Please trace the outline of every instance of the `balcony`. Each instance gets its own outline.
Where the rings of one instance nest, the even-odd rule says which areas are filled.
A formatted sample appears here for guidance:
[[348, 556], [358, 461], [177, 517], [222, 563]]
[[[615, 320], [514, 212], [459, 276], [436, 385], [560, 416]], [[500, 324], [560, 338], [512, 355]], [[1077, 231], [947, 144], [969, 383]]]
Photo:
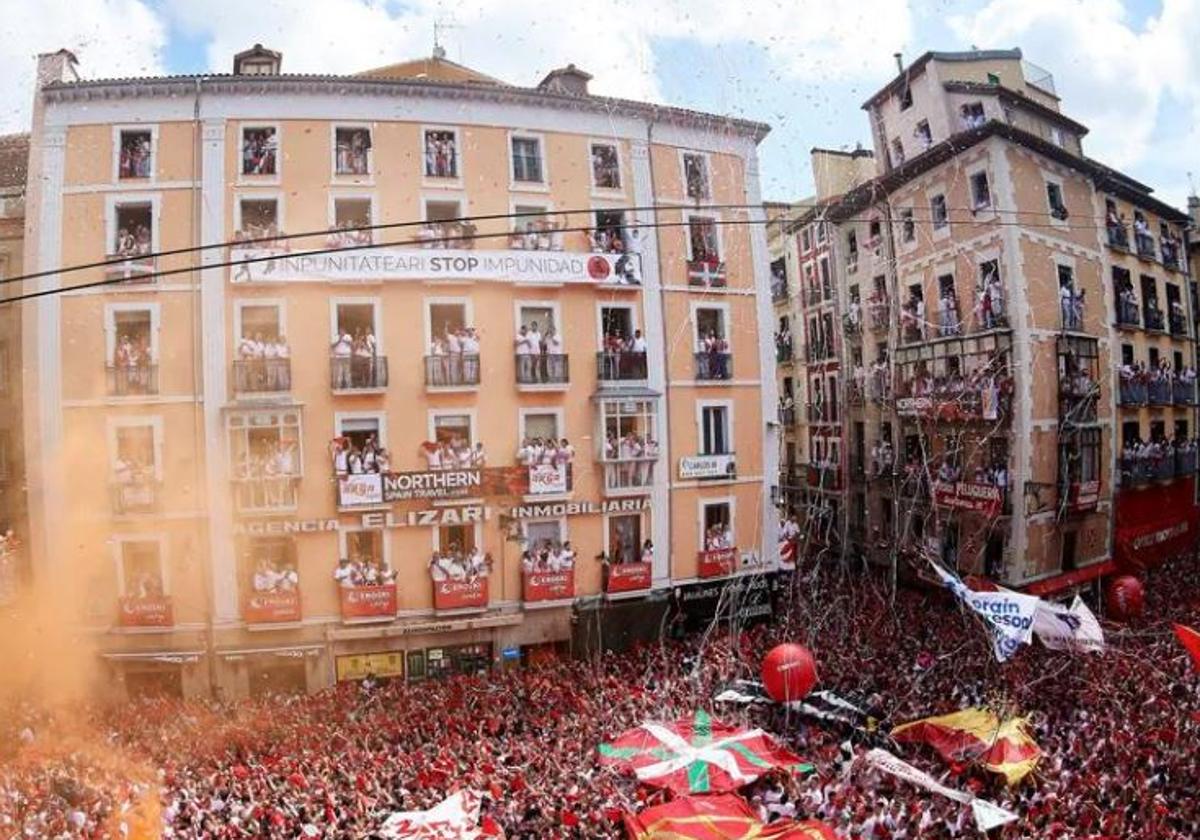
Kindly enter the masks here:
[[1129, 251], [1129, 230], [1125, 225], [1112, 223], [1111, 222], [1106, 225], [1107, 231], [1107, 238], [1109, 246], [1126, 251]]
[[934, 486], [933, 500], [935, 505], [942, 508], [975, 512], [987, 517], [996, 517], [1008, 512], [1009, 508], [1006, 488], [991, 484], [964, 482], [947, 483], [937, 482]]
[[1081, 296], [1072, 292], [1071, 297], [1060, 298], [1061, 329], [1065, 331], [1082, 331], [1084, 327], [1084, 315]]
[[1150, 235], [1143, 233], [1135, 233], [1136, 249], [1137, 256], [1141, 259], [1152, 261], [1156, 259], [1156, 250], [1155, 239]]
[[274, 358], [272, 359], [246, 359], [234, 361], [234, 394], [259, 393], [275, 393], [291, 391], [291, 371], [290, 358]]
[[460, 354], [439, 354], [424, 357], [425, 386], [427, 390], [460, 390], [477, 388], [480, 382], [480, 356], [476, 354], [468, 355]]
[[1139, 309], [1136, 301], [1121, 298], [1119, 294], [1116, 303], [1117, 325], [1119, 327], [1136, 328], [1140, 326]]
[[1185, 451], [1180, 449], [1176, 450], [1174, 458], [1175, 464], [1175, 475], [1181, 477], [1185, 477], [1196, 473], [1198, 465], [1197, 451], [1194, 447]]
[[739, 569], [739, 557], [737, 547], [726, 548], [697, 552], [697, 575], [701, 578], [727, 577]]
[[854, 337], [861, 334], [861, 318], [856, 308], [854, 312], [844, 314], [842, 318], [843, 332], [848, 336]]
[[172, 599], [167, 595], [158, 595], [124, 596], [118, 599], [118, 626], [125, 628], [164, 628], [174, 626]]
[[1152, 379], [1147, 386], [1149, 404], [1166, 406], [1174, 404], [1174, 396], [1173, 383], [1167, 379]]
[[352, 356], [350, 357], [330, 357], [331, 387], [334, 393], [376, 392], [384, 390], [388, 383], [388, 373], [387, 356]]
[[624, 351], [607, 352], [601, 351], [596, 354], [597, 374], [597, 379], [601, 382], [643, 381], [648, 378], [647, 367], [647, 354], [643, 352], [639, 353]]
[[154, 364], [132, 366], [110, 366], [106, 367], [107, 379], [107, 392], [109, 396], [141, 396], [158, 394], [158, 366]]
[[694, 352], [694, 363], [695, 379], [701, 381], [715, 381], [732, 379], [732, 361], [733, 357], [731, 353], [711, 352]]
[[791, 340], [781, 342], [777, 340], [775, 345], [776, 351], [775, 355], [777, 364], [785, 365], [789, 365], [794, 361], [793, 350], [793, 344]]
[[604, 566], [604, 590], [606, 594], [635, 593], [649, 590], [652, 582], [652, 564], [648, 562], [610, 563], [606, 562]]
[[918, 396], [912, 396], [915, 387], [912, 382], [904, 384], [906, 396], [897, 395], [896, 412], [902, 417], [913, 417], [940, 422], [954, 423], [983, 421], [990, 422], [1005, 419], [1010, 416], [1011, 396], [1007, 391], [961, 381], [957, 383], [948, 383], [930, 389]]
[[1144, 308], [1144, 321], [1146, 330], [1165, 331], [1165, 320], [1163, 311], [1152, 304], [1148, 303]]
[[810, 488], [826, 490], [836, 490], [842, 486], [842, 472], [840, 466], [835, 464], [809, 464], [806, 469], [806, 482]]
[[1187, 321], [1185, 316], [1182, 312], [1173, 310], [1168, 313], [1168, 325], [1171, 336], [1180, 336], [1184, 337], [1188, 336]]
[[1095, 422], [1097, 418], [1097, 405], [1100, 394], [1099, 384], [1085, 373], [1080, 372], [1073, 376], [1063, 376], [1060, 380], [1059, 388], [1060, 410], [1060, 420], [1077, 424]]
[[1151, 472], [1149, 459], [1134, 457], [1122, 457], [1120, 461], [1121, 481], [1124, 486], [1139, 486], [1150, 481]]
[[771, 288], [772, 302], [776, 304], [786, 303], [789, 296], [789, 288], [786, 279], [776, 277], [771, 280]]
[[688, 260], [687, 267], [688, 285], [693, 287], [714, 288], [723, 288], [727, 286], [726, 266], [724, 262], [713, 259], [702, 259], [700, 260]]
[[157, 509], [159, 500], [159, 481], [152, 479], [132, 479], [125, 481], [119, 481], [111, 485], [112, 507], [114, 515], [122, 515], [153, 512]]
[[868, 300], [867, 307], [868, 321], [871, 331], [876, 332], [887, 332], [890, 328], [890, 309], [886, 299], [877, 299], [873, 300]]
[[864, 389], [861, 383], [852, 380], [847, 383], [846, 401], [849, 405], [860, 406], [864, 404]]
[[785, 408], [781, 407], [778, 410], [778, 421], [780, 425], [787, 427], [795, 426], [796, 421], [796, 412], [794, 407]]
[[302, 614], [300, 593], [296, 590], [276, 591], [252, 592], [243, 604], [243, 617], [247, 624], [253, 625], [268, 624], [295, 623], [301, 620]]
[[885, 367], [872, 371], [866, 382], [866, 397], [871, 403], [881, 404], [886, 402], [891, 398], [890, 371]]
[[1165, 267], [1178, 271], [1183, 271], [1183, 266], [1180, 254], [1179, 245], [1177, 241], [1164, 239], [1161, 243], [1161, 252], [1162, 262]]
[[573, 599], [575, 594], [575, 579], [574, 570], [570, 568], [558, 571], [532, 571], [522, 572], [522, 594], [524, 603], [545, 603], [569, 601]]
[[607, 494], [640, 494], [648, 492], [653, 483], [655, 468], [658, 460], [658, 456], [648, 457], [602, 459], [605, 481], [605, 490]]
[[573, 491], [573, 469], [570, 463], [564, 464], [539, 464], [527, 466], [527, 492], [526, 496], [534, 500], [552, 496], [565, 496]]
[[1173, 384], [1173, 401], [1175, 405], [1192, 405], [1196, 403], [1196, 380], [1188, 381], [1175, 380]]
[[805, 350], [805, 358], [808, 363], [818, 363], [834, 359], [832, 342], [824, 341], [815, 341], [806, 345]]
[[947, 308], [938, 310], [938, 331], [939, 337], [952, 337], [961, 335], [962, 331], [961, 321], [958, 314], [957, 304]]
[[240, 513], [265, 513], [294, 511], [297, 506], [300, 475], [288, 475], [290, 476], [238, 478], [233, 480], [236, 510]]
[[566, 354], [521, 354], [515, 356], [516, 383], [521, 390], [563, 390], [569, 383], [569, 360]]
[[120, 263], [112, 263], [105, 266], [105, 279], [109, 281], [124, 281], [128, 283], [154, 283], [156, 279], [152, 276], [156, 269], [156, 261], [153, 256], [119, 253], [109, 255], [107, 259], [112, 260], [124, 258]]
[[1148, 402], [1148, 392], [1147, 383], [1142, 380], [1121, 378], [1119, 384], [1119, 403], [1123, 406], [1145, 406]]
[[472, 579], [454, 580], [432, 580], [435, 612], [481, 611], [486, 610], [489, 602], [489, 582], [487, 576], [480, 576]]

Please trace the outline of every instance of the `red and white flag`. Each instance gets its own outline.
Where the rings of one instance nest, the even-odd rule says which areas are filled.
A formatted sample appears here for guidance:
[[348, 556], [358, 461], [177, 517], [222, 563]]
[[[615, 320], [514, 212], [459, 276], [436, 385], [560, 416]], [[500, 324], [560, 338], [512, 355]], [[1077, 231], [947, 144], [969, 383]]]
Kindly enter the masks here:
[[483, 840], [487, 838], [503, 838], [503, 833], [488, 832], [480, 827], [480, 817], [481, 793], [471, 790], [455, 792], [433, 808], [426, 811], [398, 812], [391, 814], [377, 832], [377, 836], [391, 840]]

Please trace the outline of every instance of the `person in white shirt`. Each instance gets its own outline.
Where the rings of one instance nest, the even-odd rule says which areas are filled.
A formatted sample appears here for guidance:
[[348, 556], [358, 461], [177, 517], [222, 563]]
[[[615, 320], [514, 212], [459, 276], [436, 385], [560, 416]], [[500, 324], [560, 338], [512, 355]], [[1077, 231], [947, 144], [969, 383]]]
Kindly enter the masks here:
[[442, 558], [438, 553], [432, 555], [429, 565], [429, 569], [432, 580], [437, 582], [444, 581], [448, 579], [447, 571], [443, 563]]
[[335, 373], [334, 380], [336, 389], [350, 388], [352, 383], [351, 374], [351, 357], [353, 349], [353, 344], [350, 334], [345, 331], [339, 331], [331, 347]]
[[530, 356], [530, 352], [527, 328], [522, 325], [514, 342], [518, 372], [519, 382], [532, 382], [533, 362]]
[[567, 571], [573, 569], [576, 557], [576, 553], [569, 541], [565, 541], [562, 546], [559, 555], [560, 570]]
[[256, 592], [270, 592], [275, 590], [277, 584], [278, 578], [276, 574], [264, 558], [259, 563], [253, 579], [253, 587]]
[[470, 450], [470, 458], [469, 463], [472, 468], [482, 468], [486, 466], [486, 454], [482, 442], [477, 442], [474, 448]]
[[556, 573], [562, 571], [561, 553], [558, 547], [551, 545], [546, 552], [546, 566], [549, 571]]
[[558, 459], [560, 463], [572, 463], [575, 456], [575, 450], [572, 444], [565, 437], [560, 440], [558, 451]]
[[348, 588], [352, 586], [352, 575], [353, 571], [348, 559], [343, 557], [339, 559], [339, 563], [333, 574], [335, 580], [339, 586]]
[[530, 439], [527, 437], [522, 440], [521, 446], [518, 448], [516, 456], [518, 463], [523, 466], [529, 466], [533, 464], [532, 445]]
[[556, 330], [552, 327], [548, 327], [543, 340], [545, 357], [544, 361], [549, 382], [564, 382], [566, 379], [563, 367], [564, 363], [563, 354], [563, 343]]
[[479, 384], [479, 357], [481, 348], [480, 339], [477, 331], [472, 327], [467, 327], [461, 338], [462, 366], [463, 381], [467, 384]]
[[462, 377], [462, 358], [463, 348], [460, 333], [453, 328], [447, 325], [444, 338], [445, 349], [449, 357], [446, 361], [447, 375], [445, 384], [455, 385], [461, 383]]
[[648, 539], [643, 542], [638, 560], [643, 563], [653, 563], [654, 557], [654, 548], [652, 540]]
[[333, 438], [330, 444], [330, 450], [335, 474], [339, 476], [343, 476], [349, 473], [349, 465], [348, 458], [350, 445], [348, 439], [343, 437]]
[[427, 444], [422, 447], [422, 453], [426, 459], [427, 469], [430, 471], [436, 471], [442, 469], [442, 465], [441, 446], [436, 442], [431, 444]]
[[460, 469], [467, 469], [472, 467], [474, 463], [474, 450], [469, 446], [464, 444], [456, 452], [457, 464]]
[[358, 449], [354, 447], [351, 451], [348, 457], [349, 474], [353, 475], [360, 475], [364, 473], [363, 459]]
[[647, 345], [645, 340], [640, 330], [635, 330], [630, 349], [631, 352], [643, 354], [646, 353]]
[[281, 568], [276, 572], [277, 580], [276, 586], [278, 590], [287, 592], [294, 591], [298, 588], [298, 572], [293, 568]]

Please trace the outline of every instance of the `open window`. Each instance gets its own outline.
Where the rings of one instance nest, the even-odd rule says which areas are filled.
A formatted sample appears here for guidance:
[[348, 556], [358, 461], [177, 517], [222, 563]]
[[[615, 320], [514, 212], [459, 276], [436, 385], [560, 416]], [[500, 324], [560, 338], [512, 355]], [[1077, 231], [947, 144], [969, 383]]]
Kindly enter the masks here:
[[423, 143], [425, 176], [429, 178], [446, 178], [453, 179], [459, 177], [459, 160], [457, 131], [449, 129], [425, 129]]
[[129, 539], [120, 541], [120, 593], [123, 597], [136, 599], [159, 598], [167, 594], [167, 584], [161, 551], [161, 543], [156, 539], [145, 540]]
[[591, 235], [593, 250], [602, 253], [623, 253], [632, 249], [633, 245], [629, 240], [629, 233], [626, 229], [625, 222], [625, 214], [624, 210], [604, 209], [599, 209], [594, 212], [595, 225]]
[[1051, 217], [1060, 221], [1064, 221], [1068, 218], [1069, 213], [1065, 204], [1062, 185], [1054, 182], [1046, 182], [1046, 189], [1047, 199]]
[[157, 372], [157, 358], [156, 311], [148, 307], [144, 309], [112, 307], [108, 311], [108, 323], [106, 332], [108, 383], [108, 393], [113, 396], [133, 396], [158, 393]]
[[153, 254], [156, 248], [155, 219], [155, 203], [148, 199], [120, 199], [111, 204], [109, 257], [125, 258], [125, 262], [109, 266], [106, 273], [110, 280], [119, 277], [128, 280], [136, 280], [154, 270]]
[[979, 211], [990, 207], [992, 202], [988, 177], [986, 171], [979, 171], [974, 173], [970, 177], [970, 183], [973, 211]]
[[918, 144], [922, 150], [927, 150], [933, 145], [933, 141], [931, 129], [928, 120], [920, 120], [917, 124], [914, 130], [914, 136]]
[[590, 146], [592, 181], [594, 188], [601, 190], [620, 190], [622, 186], [618, 148], [615, 144], [592, 142]]
[[111, 478], [113, 489], [113, 509], [116, 514], [122, 514], [151, 511], [156, 506], [158, 485], [161, 479], [161, 468], [159, 458], [160, 439], [154, 422], [139, 422], [116, 426], [113, 431], [110, 461], [112, 473]]
[[238, 224], [234, 234], [234, 242], [254, 240], [253, 248], [287, 248], [286, 241], [279, 239], [282, 233], [280, 226], [279, 199], [272, 197], [239, 197], [238, 202]]
[[[721, 263], [721, 252], [716, 220], [713, 216], [691, 215], [687, 217], [688, 250], [690, 264], [714, 267]], [[693, 278], [689, 275], [689, 282], [695, 285]], [[698, 285], [711, 285], [711, 283], [701, 283]]]
[[327, 247], [345, 247], [371, 244], [373, 240], [373, 231], [369, 229], [373, 223], [372, 199], [364, 197], [334, 197], [333, 202], [333, 221], [327, 241]]
[[733, 528], [732, 508], [729, 501], [702, 501], [703, 545], [703, 551], [718, 551], [735, 547]]
[[730, 378], [732, 357], [727, 330], [727, 312], [724, 306], [696, 306], [693, 311], [693, 318], [695, 330], [695, 375], [698, 380], [721, 380]]
[[930, 198], [930, 207], [932, 227], [935, 231], [945, 228], [948, 224], [948, 210], [945, 195], [939, 194]]
[[153, 158], [154, 144], [153, 131], [148, 129], [121, 129], [118, 135], [118, 178], [122, 180], [131, 179], [150, 179], [154, 173], [154, 162]]
[[683, 152], [682, 157], [682, 163], [686, 195], [690, 198], [697, 200], [704, 200], [711, 197], [711, 191], [707, 158], [704, 154]]
[[331, 344], [331, 380], [335, 390], [384, 388], [387, 384], [387, 358], [382, 352], [378, 326], [379, 322], [378, 302], [370, 300], [334, 302], [333, 338]]
[[242, 511], [293, 509], [296, 504], [296, 484], [302, 473], [303, 458], [301, 444], [300, 413], [295, 410], [263, 410], [248, 412], [231, 412], [227, 419], [232, 474], [235, 486], [238, 509]]
[[610, 562], [614, 564], [628, 564], [642, 561], [642, 551], [645, 541], [643, 537], [643, 515], [639, 513], [611, 515], [607, 518], [607, 551]]
[[371, 172], [372, 138], [370, 129], [365, 127], [334, 127], [334, 174], [344, 176], [368, 176]]
[[901, 238], [904, 243], [911, 243], [915, 241], [915, 223], [913, 210], [910, 208], [906, 208], [900, 211], [901, 229]]
[[725, 404], [701, 404], [699, 408], [700, 415], [700, 455], [726, 455], [732, 453], [732, 407]]
[[297, 590], [299, 581], [297, 553], [294, 539], [290, 537], [257, 537], [248, 537], [241, 555], [240, 571], [245, 591], [257, 593], [292, 592]]
[[647, 487], [652, 482], [654, 465], [660, 455], [657, 439], [657, 406], [653, 400], [604, 400], [601, 404], [603, 435], [601, 458], [605, 463], [606, 485], [608, 490]]
[[285, 391], [290, 390], [290, 349], [285, 332], [282, 304], [273, 302], [251, 302], [239, 301], [234, 305], [237, 318], [236, 356], [234, 364], [236, 393], [245, 393]]
[[278, 129], [272, 126], [262, 126], [258, 127], [242, 127], [242, 147], [241, 174], [245, 176], [274, 176], [278, 174]]

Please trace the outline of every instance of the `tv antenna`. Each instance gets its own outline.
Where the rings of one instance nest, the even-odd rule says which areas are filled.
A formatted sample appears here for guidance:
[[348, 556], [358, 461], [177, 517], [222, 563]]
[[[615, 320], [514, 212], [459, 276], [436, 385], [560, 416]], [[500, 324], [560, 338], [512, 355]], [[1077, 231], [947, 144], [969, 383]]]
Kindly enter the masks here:
[[443, 34], [446, 30], [462, 28], [458, 24], [438, 19], [433, 23], [433, 57], [436, 59], [446, 59], [446, 51], [442, 41]]

